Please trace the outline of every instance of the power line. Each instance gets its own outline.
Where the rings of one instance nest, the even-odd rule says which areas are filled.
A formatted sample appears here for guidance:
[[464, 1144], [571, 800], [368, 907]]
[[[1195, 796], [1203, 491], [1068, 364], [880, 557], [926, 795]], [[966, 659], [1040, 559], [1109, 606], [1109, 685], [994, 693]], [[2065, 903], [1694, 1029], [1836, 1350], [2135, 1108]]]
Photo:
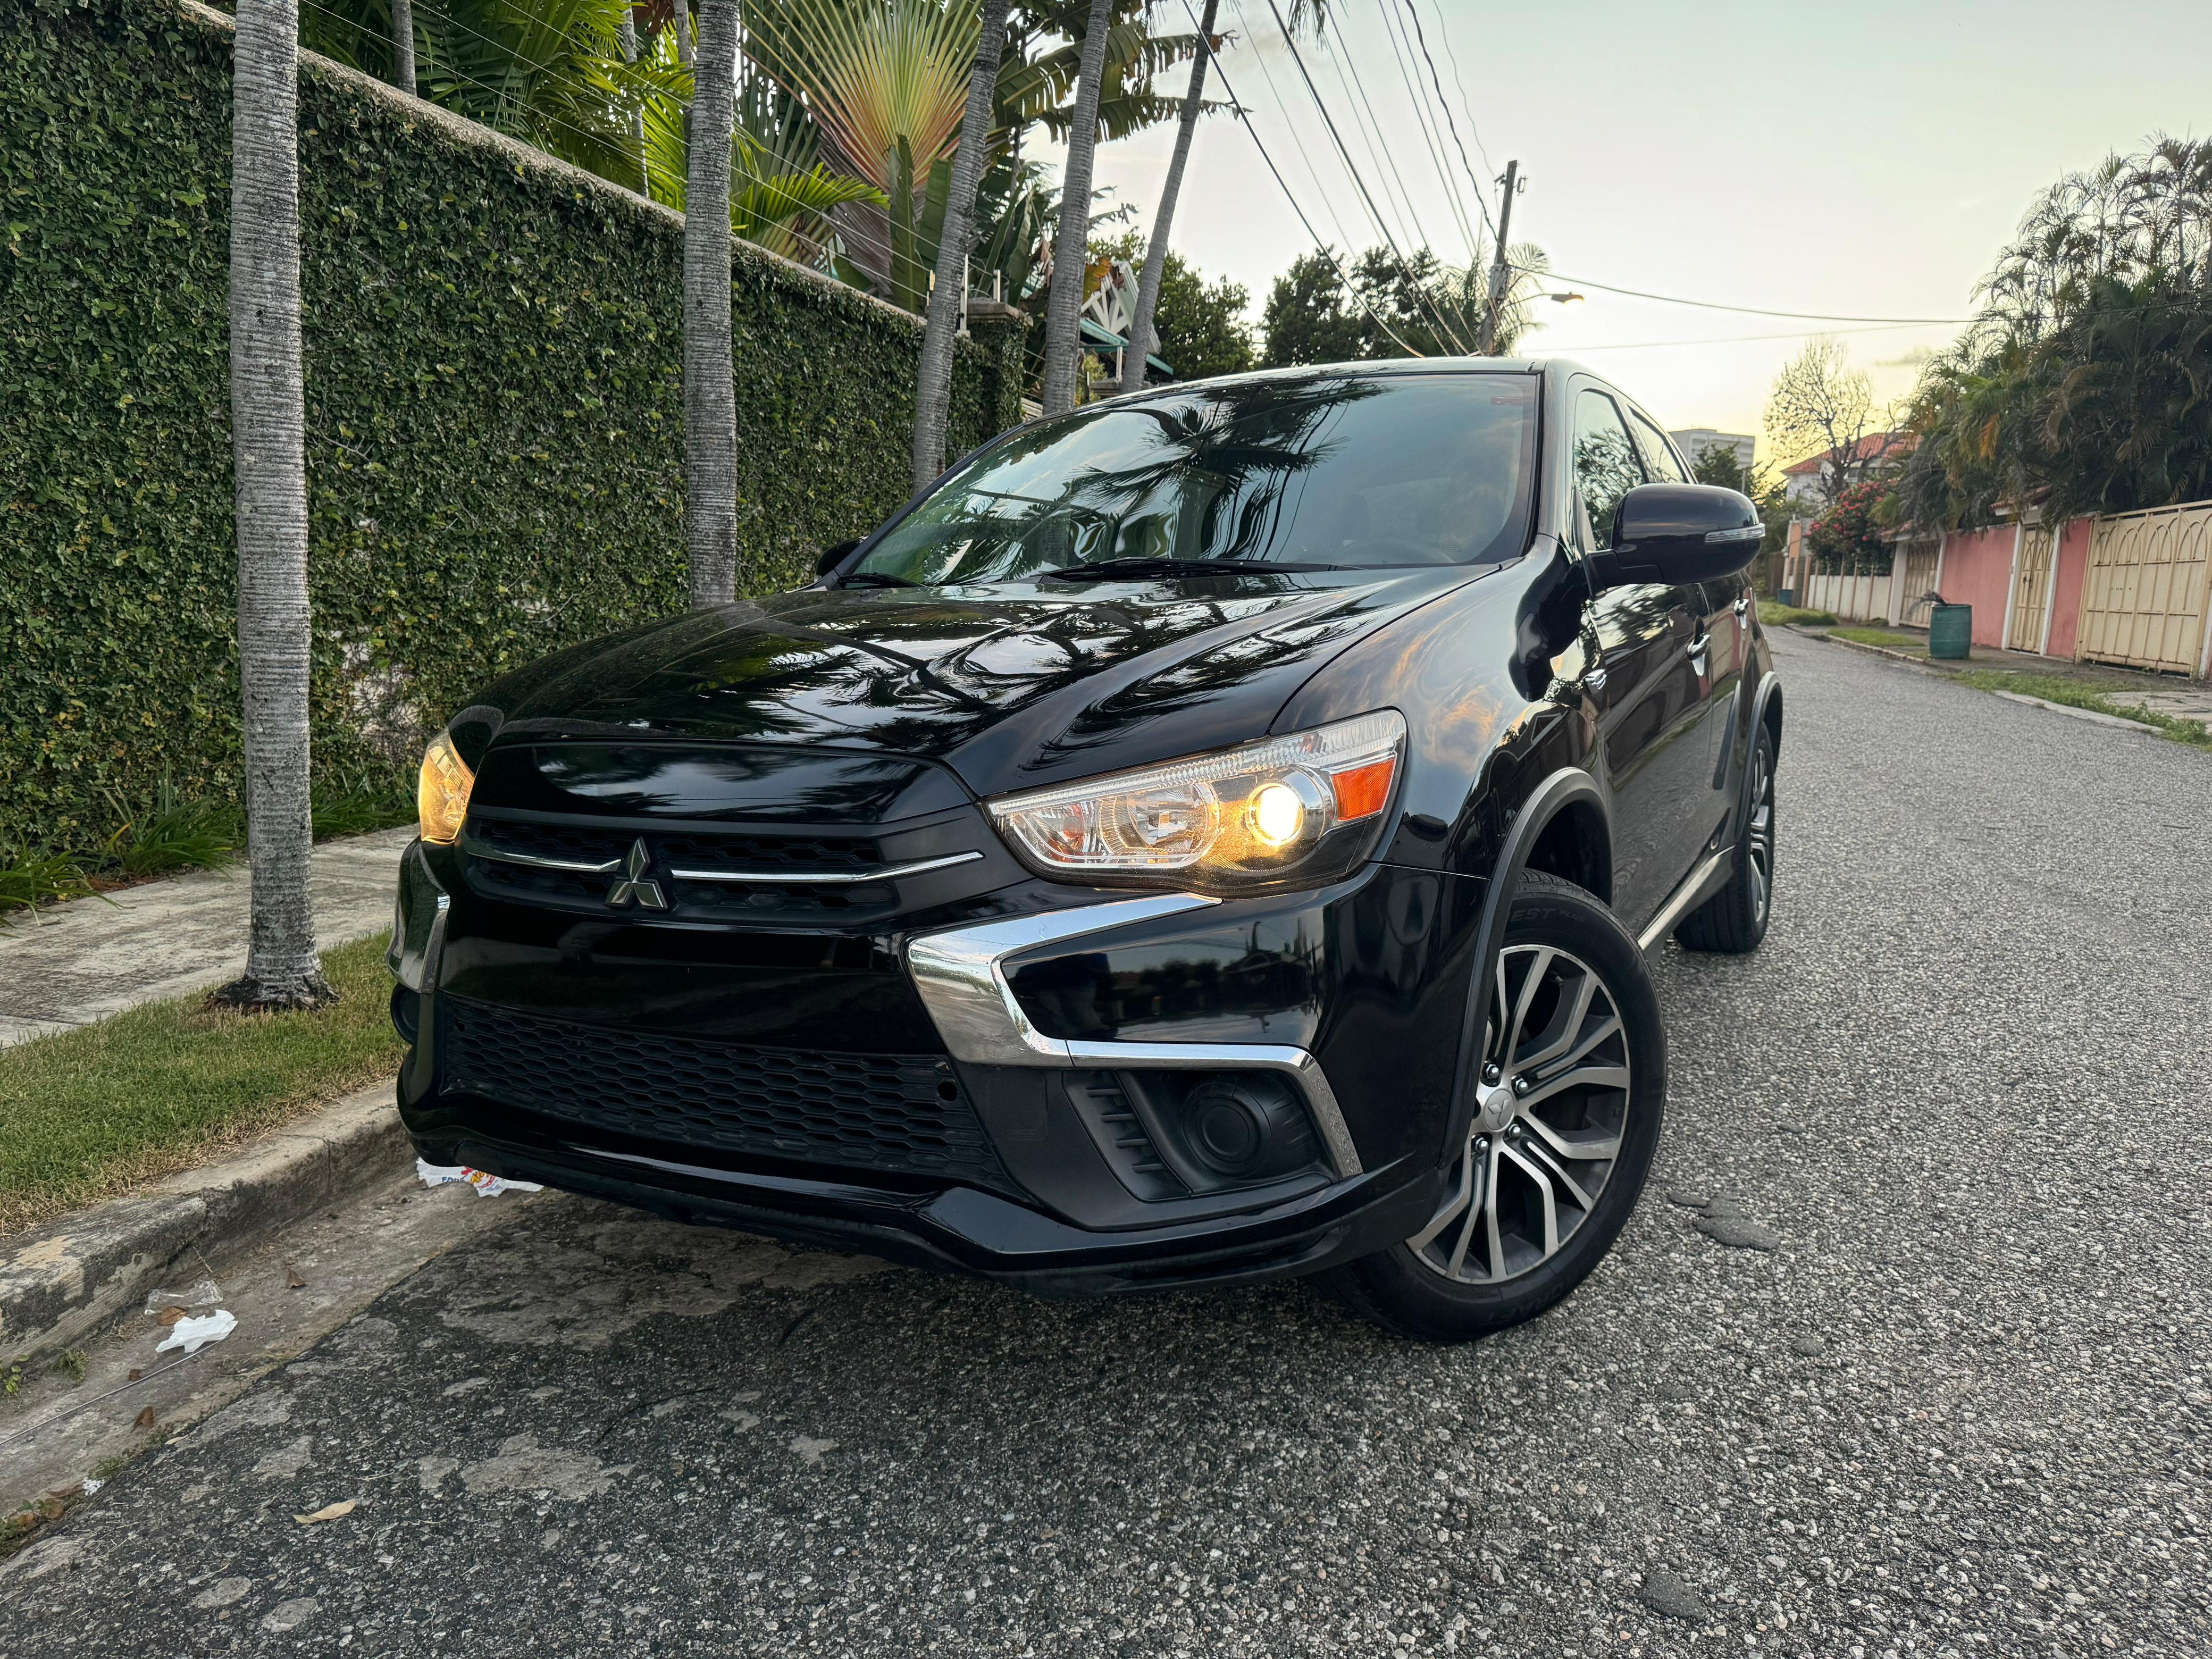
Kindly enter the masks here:
[[1920, 325], [1964, 325], [1975, 319], [1941, 318], [1906, 318], [1826, 314], [1755, 307], [1690, 299], [1626, 289], [1587, 278], [1518, 265], [1511, 268], [1527, 274], [1537, 274], [1561, 282], [1631, 297], [1697, 308], [1790, 319], [1881, 325], [1887, 326]]
[[1265, 0], [1293, 61], [1355, 186], [1367, 207], [1370, 215], [1407, 275], [1408, 285], [1441, 335], [1462, 355], [1467, 355], [1468, 347], [1447, 322], [1420, 282], [1414, 278], [1411, 263], [1376, 208], [1372, 197], [1304, 64], [1304, 60], [1281, 16], [1277, 0]]
[[[1505, 253], [1495, 224], [1490, 215], [1486, 193], [1467, 156], [1465, 147], [1460, 139], [1449, 102], [1444, 98], [1433, 60], [1430, 54], [1418, 11], [1411, 0], [1405, 0], [1406, 9], [1413, 24], [1414, 33], [1421, 57], [1427, 66], [1431, 82], [1435, 87], [1438, 102], [1443, 110], [1447, 124], [1486, 223], [1489, 228], [1494, 243], [1498, 243], [1498, 254], [1502, 258]], [[1474, 124], [1470, 108], [1470, 126]]]
[[[1401, 227], [1426, 246], [1430, 241], [1412, 204], [1412, 198], [1386, 144], [1377, 149], [1381, 128], [1340, 28], [1335, 29], [1338, 50], [1332, 57], [1338, 80], [1372, 163], [1383, 176], [1386, 198], [1389, 196], [1392, 182], [1397, 186], [1395, 204], [1399, 214]], [[1323, 11], [1320, 19], [1323, 28], [1334, 27], [1334, 20]]]
[[1388, 337], [1410, 356], [1418, 358], [1426, 356], [1400, 337], [1352, 283], [1330, 246], [1322, 240], [1261, 141], [1244, 105], [1237, 99], [1217, 52], [1199, 29], [1198, 18], [1191, 11], [1189, 0], [1182, 3], [1230, 100], [1231, 109], [1243, 125], [1268, 169], [1322, 255], [1328, 261], [1345, 289]]
[[1439, 32], [1447, 50], [1447, 58], [1454, 70], [1455, 83], [1459, 92], [1462, 106], [1469, 114], [1470, 131], [1474, 140], [1477, 152], [1484, 156], [1486, 172], [1495, 173], [1494, 169], [1480, 136], [1479, 125], [1475, 119], [1472, 100], [1468, 94], [1456, 58], [1449, 29], [1445, 26], [1440, 5], [1438, 9]]
[[[1258, 53], [1255, 47], [1255, 57], [1279, 112], [1320, 199], [1338, 233], [1339, 239], [1350, 250], [1355, 240], [1349, 234], [1305, 147], [1297, 125], [1290, 116], [1287, 104], [1277, 88], [1265, 55]], [[1248, 40], [1254, 36], [1243, 12], [1241, 0], [1231, 0], [1241, 31]], [[1219, 63], [1218, 56], [1209, 52], [1218, 67]]]
[[1424, 142], [1447, 202], [1468, 249], [1470, 265], [1480, 261], [1480, 241], [1464, 210], [1461, 197], [1451, 181], [1441, 147], [1441, 127], [1431, 114], [1429, 97], [1420, 90], [1410, 70], [1407, 53], [1410, 45], [1401, 44], [1401, 31], [1396, 24], [1395, 9], [1385, 1], [1378, 7], [1402, 84], [1406, 87]]

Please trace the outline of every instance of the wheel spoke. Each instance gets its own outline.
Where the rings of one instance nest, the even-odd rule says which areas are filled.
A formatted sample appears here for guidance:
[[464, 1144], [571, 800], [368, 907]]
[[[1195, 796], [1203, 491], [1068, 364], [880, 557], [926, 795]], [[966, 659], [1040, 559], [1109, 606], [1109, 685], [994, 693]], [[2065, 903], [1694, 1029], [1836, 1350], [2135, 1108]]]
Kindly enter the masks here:
[[[1571, 1051], [1559, 1060], [1559, 1073], [1571, 1070], [1586, 1058], [1595, 1048], [1620, 1030], [1621, 1024], [1617, 1014], [1607, 1017], [1595, 1031], [1589, 1032], [1574, 1045]], [[1552, 1079], [1547, 1078], [1543, 1080], [1548, 1083]]]
[[1622, 1136], [1618, 1132], [1609, 1134], [1571, 1135], [1556, 1128], [1540, 1117], [1530, 1115], [1519, 1119], [1561, 1157], [1579, 1161], [1608, 1161], [1618, 1155]]
[[1512, 1014], [1508, 1038], [1504, 1049], [1504, 1055], [1509, 1069], [1513, 1064], [1513, 1056], [1518, 1048], [1529, 1010], [1541, 988], [1547, 972], [1557, 954], [1550, 949], [1539, 949], [1523, 981], [1522, 992]]
[[1471, 1139], [1462, 1159], [1458, 1185], [1425, 1228], [1407, 1241], [1410, 1247], [1418, 1252], [1432, 1241], [1453, 1220], [1469, 1206], [1473, 1194], [1475, 1155]]
[[1559, 1057], [1565, 1049], [1575, 1043], [1599, 988], [1595, 975], [1581, 974], [1576, 993], [1565, 1018], [1559, 1025], [1559, 1035], [1553, 1042], [1534, 1054], [1513, 1058], [1511, 1065], [1516, 1074], [1534, 1071]]
[[1630, 1084], [1630, 1073], [1624, 1065], [1608, 1064], [1574, 1066], [1554, 1075], [1519, 1098], [1517, 1104], [1523, 1114], [1534, 1105], [1571, 1087], [1588, 1086], [1626, 1090]]
[[[1574, 1197], [1586, 1212], [1595, 1206], [1595, 1192], [1585, 1190], [1565, 1169], [1541, 1139], [1528, 1139], [1521, 1143], [1523, 1152], [1540, 1160], [1546, 1168]], [[1531, 1119], [1531, 1127], [1549, 1136], [1548, 1127]]]
[[1535, 1186], [1541, 1200], [1543, 1218], [1542, 1259], [1547, 1259], [1558, 1251], [1559, 1244], [1559, 1217], [1556, 1198], [1549, 1175], [1538, 1164], [1508, 1146], [1503, 1149], [1505, 1156], [1528, 1176]]

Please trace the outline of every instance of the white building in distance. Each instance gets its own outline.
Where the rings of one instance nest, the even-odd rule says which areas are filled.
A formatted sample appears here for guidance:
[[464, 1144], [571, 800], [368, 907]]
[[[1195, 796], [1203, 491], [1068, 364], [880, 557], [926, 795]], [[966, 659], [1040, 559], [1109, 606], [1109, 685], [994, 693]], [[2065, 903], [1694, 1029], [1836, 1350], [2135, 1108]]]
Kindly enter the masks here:
[[1694, 466], [1705, 451], [1713, 448], [1723, 448], [1731, 451], [1740, 469], [1747, 474], [1753, 465], [1756, 441], [1753, 435], [1723, 432], [1711, 428], [1689, 428], [1671, 432], [1671, 436], [1686, 460]]

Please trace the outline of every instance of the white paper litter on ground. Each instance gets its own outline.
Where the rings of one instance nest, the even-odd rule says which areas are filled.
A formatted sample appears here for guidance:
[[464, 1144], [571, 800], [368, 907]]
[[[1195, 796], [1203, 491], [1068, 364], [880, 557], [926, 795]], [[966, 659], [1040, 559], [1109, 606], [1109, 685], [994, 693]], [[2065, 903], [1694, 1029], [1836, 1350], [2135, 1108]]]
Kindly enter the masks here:
[[211, 1279], [205, 1279], [183, 1289], [159, 1289], [149, 1293], [145, 1303], [145, 1311], [149, 1316], [160, 1314], [165, 1308], [178, 1307], [188, 1310], [215, 1308], [222, 1299], [220, 1289]]
[[493, 1197], [507, 1191], [536, 1192], [544, 1190], [541, 1184], [500, 1177], [465, 1166], [433, 1166], [418, 1158], [416, 1172], [427, 1187], [433, 1188], [461, 1182], [474, 1187], [479, 1197]]
[[100, 1479], [88, 1476], [82, 1480], [82, 1490], [84, 1495], [88, 1497], [96, 1494], [106, 1483]]
[[224, 1340], [237, 1326], [236, 1316], [226, 1310], [218, 1310], [209, 1315], [180, 1318], [171, 1328], [169, 1335], [156, 1346], [157, 1352], [180, 1347], [187, 1356], [196, 1352], [203, 1346]]

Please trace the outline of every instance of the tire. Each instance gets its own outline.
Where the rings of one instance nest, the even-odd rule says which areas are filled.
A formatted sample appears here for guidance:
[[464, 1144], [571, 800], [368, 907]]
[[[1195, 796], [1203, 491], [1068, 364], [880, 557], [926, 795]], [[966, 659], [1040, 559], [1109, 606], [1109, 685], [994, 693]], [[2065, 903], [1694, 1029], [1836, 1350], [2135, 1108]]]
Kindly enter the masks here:
[[[1477, 1108], [1464, 1143], [1451, 1152], [1445, 1200], [1429, 1225], [1409, 1239], [1324, 1275], [1326, 1285], [1355, 1312], [1406, 1336], [1439, 1341], [1467, 1340], [1533, 1319], [1575, 1290], [1609, 1250], [1640, 1196], [1662, 1126], [1666, 1087], [1665, 1030], [1642, 952], [1610, 910], [1588, 891], [1548, 874], [1523, 873], [1512, 903], [1480, 1053], [1471, 1056]], [[1541, 1189], [1550, 1192], [1550, 1240], [1543, 1236]], [[1518, 1066], [1506, 1066], [1501, 1026], [1508, 1030]], [[1523, 1100], [1515, 1087], [1523, 1067], [1535, 1081]]]
[[1686, 950], [1705, 952], [1744, 954], [1757, 949], [1765, 935], [1771, 909], [1775, 836], [1775, 743], [1771, 729], [1763, 720], [1759, 724], [1746, 788], [1747, 809], [1735, 850], [1735, 868], [1728, 884], [1676, 927], [1674, 937]]

